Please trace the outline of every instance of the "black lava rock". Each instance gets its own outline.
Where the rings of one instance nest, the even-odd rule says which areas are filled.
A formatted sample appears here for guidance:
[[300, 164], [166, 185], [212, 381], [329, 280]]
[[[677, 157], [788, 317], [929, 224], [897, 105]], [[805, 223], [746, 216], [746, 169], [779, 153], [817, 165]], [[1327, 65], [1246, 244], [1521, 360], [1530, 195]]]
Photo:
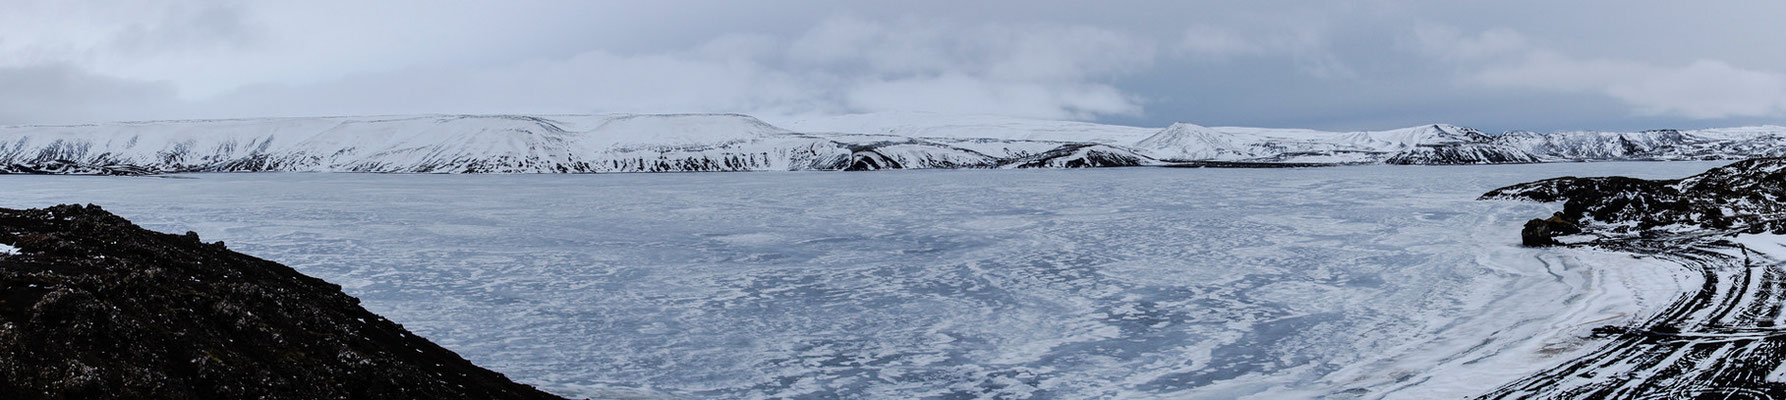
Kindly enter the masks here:
[[1738, 162], [1683, 179], [1669, 180], [1649, 180], [1623, 177], [1557, 178], [1503, 187], [1484, 194], [1482, 199], [1514, 199], [1547, 202], [1564, 201], [1564, 208], [1559, 218], [1606, 233], [1624, 234], [1675, 228], [1786, 232], [1786, 183], [1786, 158], [1762, 158]]
[[0, 256], [0, 397], [11, 399], [545, 399], [557, 398], [478, 366], [366, 310], [334, 284], [300, 274], [288, 267], [197, 241], [197, 234], [171, 235], [145, 230], [96, 206], [65, 205], [33, 210], [0, 209]]
[[1552, 246], [1560, 244], [1554, 238], [1558, 236], [1581, 233], [1581, 230], [1577, 224], [1563, 218], [1561, 213], [1557, 213], [1550, 218], [1529, 220], [1525, 225], [1521, 233], [1523, 245], [1536, 247], [1543, 246]]
[[102, 175], [125, 176], [154, 175], [160, 173], [153, 168], [129, 164], [110, 163], [96, 164], [65, 160], [52, 160], [40, 162], [0, 164], [0, 174], [47, 174], [70, 175]]

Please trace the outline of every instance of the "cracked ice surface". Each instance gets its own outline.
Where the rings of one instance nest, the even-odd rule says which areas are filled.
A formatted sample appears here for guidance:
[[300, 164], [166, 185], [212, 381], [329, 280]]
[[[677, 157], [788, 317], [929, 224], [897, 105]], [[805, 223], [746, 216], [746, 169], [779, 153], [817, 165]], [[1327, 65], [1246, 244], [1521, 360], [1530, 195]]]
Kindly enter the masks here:
[[97, 203], [150, 229], [199, 235], [339, 284], [368, 308], [482, 365], [552, 392], [577, 397], [1098, 397], [1296, 398], [1336, 394], [1375, 397], [1469, 396], [1553, 364], [1588, 348], [1587, 329], [1634, 319], [1698, 283], [1662, 263], [1589, 250], [1519, 248], [1519, 225], [1554, 206], [1472, 200], [1494, 187], [1563, 175], [1686, 176], [1714, 164], [1681, 162], [1444, 167], [1377, 166], [1300, 169], [939, 170], [935, 171], [572, 175], [194, 174], [183, 179], [0, 175], [0, 207], [21, 208], [66, 203]]

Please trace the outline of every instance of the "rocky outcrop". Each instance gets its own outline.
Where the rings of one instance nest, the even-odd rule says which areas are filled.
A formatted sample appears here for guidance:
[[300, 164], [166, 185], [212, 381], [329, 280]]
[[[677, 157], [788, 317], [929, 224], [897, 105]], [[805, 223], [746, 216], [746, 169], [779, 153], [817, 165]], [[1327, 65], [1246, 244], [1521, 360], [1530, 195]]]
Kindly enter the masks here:
[[1386, 159], [1383, 163], [1395, 165], [1461, 165], [1484, 164], [1536, 163], [1544, 161], [1534, 154], [1508, 146], [1484, 143], [1464, 143], [1427, 146], [1420, 146], [1413, 149], [1397, 153]]
[[852, 152], [848, 165], [841, 169], [845, 171], [866, 171], [888, 169], [899, 169], [903, 167], [899, 162], [871, 149], [865, 149]]
[[1676, 180], [1648, 180], [1623, 177], [1557, 178], [1499, 188], [1483, 195], [1482, 199], [1512, 199], [1545, 202], [1564, 201], [1562, 218], [1594, 225], [1594, 230], [1609, 234], [1629, 234], [1660, 230], [1728, 230], [1786, 232], [1786, 181], [1786, 158], [1764, 158], [1738, 162], [1690, 177]]
[[64, 160], [54, 160], [45, 162], [27, 163], [16, 163], [0, 165], [0, 174], [32, 174], [55, 175], [93, 175], [126, 176], [151, 175], [160, 173], [152, 168], [129, 164], [110, 163], [106, 164], [95, 164]]
[[1786, 159], [1772, 158], [1742, 161], [1687, 178], [1672, 180], [1647, 180], [1622, 177], [1558, 178], [1504, 187], [1482, 195], [1482, 199], [1513, 199], [1564, 203], [1563, 210], [1546, 219], [1532, 219], [1521, 233], [1525, 245], [1559, 245], [1592, 247], [1675, 261], [1704, 281], [1697, 290], [1685, 293], [1653, 315], [1622, 326], [1605, 326], [1593, 330], [1603, 341], [1586, 355], [1506, 385], [1482, 397], [1494, 399], [1539, 398], [1553, 399], [1786, 398], [1786, 331], [1777, 322], [1786, 320], [1786, 254], [1780, 250], [1786, 229]]
[[1538, 247], [1545, 246], [1552, 246], [1562, 244], [1555, 239], [1559, 236], [1577, 234], [1582, 232], [1576, 222], [1564, 218], [1560, 212], [1549, 218], [1528, 220], [1521, 232], [1522, 244], [1526, 246]]
[[1006, 168], [1086, 168], [1140, 166], [1160, 164], [1156, 160], [1123, 148], [1099, 144], [1068, 144], [1042, 153], [1005, 162], [1001, 167]]
[[203, 243], [196, 234], [175, 235], [150, 232], [95, 206], [66, 206], [29, 210], [0, 209], [0, 397], [15, 399], [546, 399], [557, 398], [484, 369], [378, 315], [368, 312], [336, 285], [298, 273], [290, 267], [227, 250], [222, 242]]

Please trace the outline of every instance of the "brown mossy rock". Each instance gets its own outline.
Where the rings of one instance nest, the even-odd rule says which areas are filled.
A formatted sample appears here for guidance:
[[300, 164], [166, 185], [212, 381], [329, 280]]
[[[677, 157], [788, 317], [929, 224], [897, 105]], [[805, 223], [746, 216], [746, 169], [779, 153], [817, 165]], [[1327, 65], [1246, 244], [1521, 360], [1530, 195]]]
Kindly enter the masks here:
[[169, 235], [145, 230], [96, 206], [65, 205], [33, 210], [0, 209], [0, 243], [19, 249], [13, 254], [0, 253], [0, 399], [545, 399], [558, 398], [476, 366], [456, 354], [408, 332], [401, 326], [366, 310], [334, 284], [300, 274], [287, 266], [227, 250], [220, 243], [204, 244], [195, 235]]

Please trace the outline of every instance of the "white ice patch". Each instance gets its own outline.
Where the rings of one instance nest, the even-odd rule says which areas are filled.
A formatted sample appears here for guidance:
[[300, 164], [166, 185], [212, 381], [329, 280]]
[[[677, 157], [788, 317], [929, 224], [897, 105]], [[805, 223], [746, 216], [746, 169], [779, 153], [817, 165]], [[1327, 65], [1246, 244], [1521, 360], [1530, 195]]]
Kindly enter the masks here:
[[19, 254], [20, 250], [19, 248], [6, 244], [0, 242], [0, 255], [10, 255]]

